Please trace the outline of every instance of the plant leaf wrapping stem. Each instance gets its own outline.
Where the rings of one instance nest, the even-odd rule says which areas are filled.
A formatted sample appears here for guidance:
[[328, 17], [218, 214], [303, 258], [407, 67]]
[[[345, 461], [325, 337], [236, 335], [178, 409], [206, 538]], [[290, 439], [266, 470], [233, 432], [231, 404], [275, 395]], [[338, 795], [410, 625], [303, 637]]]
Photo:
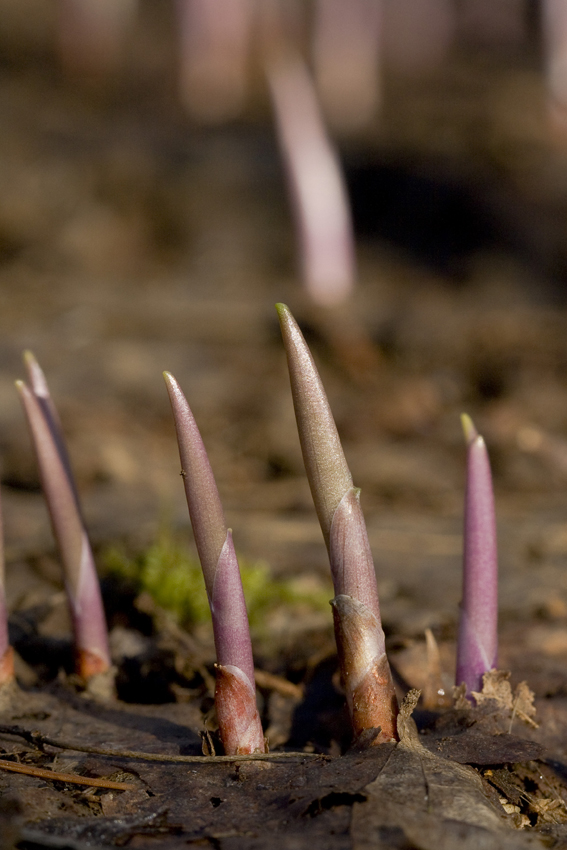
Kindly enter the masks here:
[[360, 489], [351, 487], [345, 493], [333, 515], [329, 541], [329, 553], [334, 586], [337, 595], [350, 595], [365, 605], [380, 623], [379, 600], [374, 565], [365, 523], [360, 503]]

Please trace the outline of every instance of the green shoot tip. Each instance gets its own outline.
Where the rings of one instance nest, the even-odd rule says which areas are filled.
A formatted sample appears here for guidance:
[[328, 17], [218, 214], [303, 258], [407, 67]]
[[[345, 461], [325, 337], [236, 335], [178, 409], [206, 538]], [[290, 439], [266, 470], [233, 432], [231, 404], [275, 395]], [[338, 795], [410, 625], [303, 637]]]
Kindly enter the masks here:
[[465, 413], [461, 413], [461, 422], [465, 438], [468, 445], [472, 444], [479, 435], [477, 430], [470, 416]]

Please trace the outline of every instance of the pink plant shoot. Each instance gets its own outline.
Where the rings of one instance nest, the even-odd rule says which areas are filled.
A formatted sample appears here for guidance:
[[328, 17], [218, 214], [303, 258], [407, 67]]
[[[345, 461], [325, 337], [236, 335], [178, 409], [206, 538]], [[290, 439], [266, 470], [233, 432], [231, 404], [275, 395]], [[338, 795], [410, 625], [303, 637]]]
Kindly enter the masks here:
[[549, 103], [549, 110], [552, 128], [557, 134], [559, 138], [564, 138], [567, 131], [567, 5], [561, 0], [543, 0], [542, 7], [542, 22]]
[[58, 36], [60, 56], [64, 66], [68, 72], [102, 77], [117, 70], [123, 61], [127, 51], [127, 46], [133, 30], [138, 10], [138, 0], [59, 0], [58, 23]]
[[8, 616], [5, 591], [5, 574], [4, 551], [3, 526], [2, 517], [0, 508], [0, 688], [7, 683], [14, 681], [14, 659], [13, 650], [9, 643], [8, 626]]
[[357, 131], [367, 126], [377, 112], [381, 97], [382, 0], [316, 0], [314, 7], [313, 63], [317, 87], [326, 115], [335, 128], [349, 132]]
[[481, 691], [483, 674], [495, 668], [497, 663], [497, 650], [498, 578], [496, 525], [491, 470], [485, 443], [468, 415], [463, 414], [462, 421], [467, 447], [467, 471], [464, 516], [464, 554], [463, 587], [457, 650], [457, 686], [464, 682], [468, 694]]
[[174, 417], [188, 507], [211, 610], [217, 659], [215, 701], [221, 739], [226, 753], [232, 755], [267, 751], [256, 702], [254, 668], [247, 614], [239, 568], [230, 531], [226, 525], [218, 491], [202, 439], [187, 401], [176, 380], [170, 373], [164, 372], [165, 379]]
[[356, 265], [350, 207], [339, 160], [325, 129], [313, 83], [307, 68], [300, 58], [293, 55], [273, 61], [268, 71], [268, 79], [275, 116], [277, 133], [287, 175], [300, 245], [299, 249], [303, 280], [308, 293], [315, 303], [328, 307], [342, 303], [351, 293], [356, 279]]
[[183, 104], [196, 120], [213, 124], [233, 119], [239, 115], [245, 103], [247, 91], [251, 40], [254, 28], [255, 0], [178, 0], [174, 6], [177, 16], [177, 28], [180, 41], [180, 93]]
[[81, 515], [76, 489], [58, 418], [41, 368], [31, 353], [26, 352], [25, 361], [31, 388], [22, 381], [16, 382], [27, 420], [37, 458], [42, 486], [63, 565], [65, 581], [75, 636], [75, 660], [77, 673], [86, 680], [109, 670], [111, 666], [106, 625], [99, 584], [91, 548]]
[[286, 305], [277, 305], [288, 363], [292, 393], [305, 467], [317, 513], [328, 551], [336, 597], [332, 602], [340, 667], [355, 739], [378, 727], [382, 730], [374, 739], [374, 743], [397, 739], [396, 720], [398, 708], [391, 674], [385, 651], [385, 639], [381, 623], [375, 570], [364, 520], [359, 501], [360, 491], [354, 487], [327, 398], [314, 361], [296, 322]]

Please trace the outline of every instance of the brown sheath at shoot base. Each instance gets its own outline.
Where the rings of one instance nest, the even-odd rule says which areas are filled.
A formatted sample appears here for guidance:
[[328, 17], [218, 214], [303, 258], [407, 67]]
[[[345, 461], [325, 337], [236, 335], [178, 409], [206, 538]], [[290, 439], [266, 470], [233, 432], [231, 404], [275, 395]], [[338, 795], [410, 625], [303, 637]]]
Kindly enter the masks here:
[[363, 604], [350, 596], [340, 595], [332, 599], [335, 632], [342, 677], [355, 739], [368, 730], [380, 727], [381, 731], [372, 742], [376, 744], [397, 740], [396, 723], [398, 708], [391, 672], [384, 649], [384, 635], [381, 625], [373, 613]]
[[0, 661], [0, 686], [5, 684], [14, 680], [15, 673], [14, 672], [14, 652], [12, 647], [8, 647]]
[[215, 664], [216, 674], [215, 703], [222, 742], [227, 755], [241, 755], [268, 751], [256, 703], [255, 691], [247, 676], [239, 668], [232, 665], [224, 665]]

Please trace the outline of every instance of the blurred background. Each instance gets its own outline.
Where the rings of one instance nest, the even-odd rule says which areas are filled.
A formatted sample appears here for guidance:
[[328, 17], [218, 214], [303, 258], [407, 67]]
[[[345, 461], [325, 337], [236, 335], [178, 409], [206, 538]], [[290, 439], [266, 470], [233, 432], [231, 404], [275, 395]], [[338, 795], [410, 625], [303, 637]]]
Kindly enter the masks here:
[[185, 390], [208, 447], [238, 551], [250, 559], [265, 559], [273, 576], [327, 576], [326, 554], [305, 481], [274, 302], [287, 302], [304, 330], [324, 380], [369, 523], [385, 622], [401, 668], [409, 672], [423, 648], [423, 630], [430, 626], [450, 659], [459, 604], [464, 448], [458, 415], [466, 409], [486, 438], [493, 464], [500, 535], [503, 660], [536, 685], [546, 658], [544, 692], [561, 692], [567, 649], [567, 23], [562, 0], [280, 0], [0, 0], [0, 438], [9, 599], [13, 610], [26, 610], [58, 589], [59, 571], [34, 459], [13, 382], [23, 374], [21, 352], [32, 348], [45, 371], [66, 432], [87, 522], [96, 550], [119, 544], [136, 554], [152, 543], [165, 526], [191, 541], [172, 423], [161, 371], [171, 370]]

